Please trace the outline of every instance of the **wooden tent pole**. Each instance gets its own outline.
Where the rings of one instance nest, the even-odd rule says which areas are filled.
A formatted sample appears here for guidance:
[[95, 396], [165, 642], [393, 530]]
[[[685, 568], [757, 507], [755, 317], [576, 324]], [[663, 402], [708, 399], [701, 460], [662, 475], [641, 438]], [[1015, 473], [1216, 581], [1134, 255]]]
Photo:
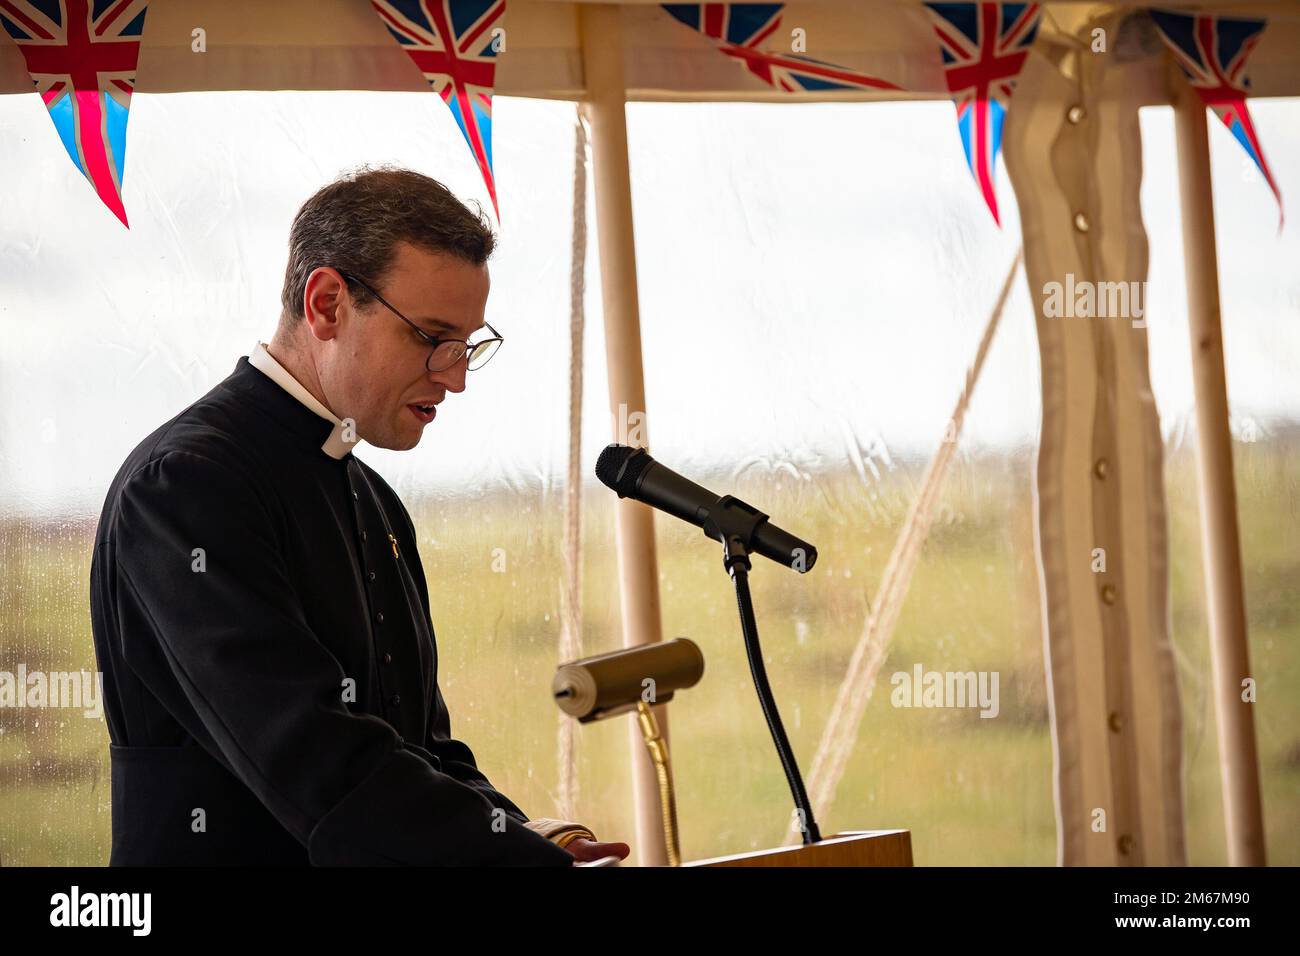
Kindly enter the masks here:
[[1196, 411], [1202, 542], [1218, 732], [1219, 759], [1229, 865], [1258, 867], [1265, 864], [1264, 832], [1252, 703], [1243, 702], [1244, 682], [1250, 676], [1242, 566], [1224, 363], [1206, 107], [1191, 88], [1184, 83], [1175, 98], [1176, 131], [1189, 322]]
[[[602, 288], [610, 412], [616, 441], [648, 447], [648, 435], [641, 424], [640, 435], [621, 433], [646, 410], [639, 315], [625, 109], [621, 8], [614, 5], [582, 3], [579, 7], [586, 95], [582, 108], [591, 128], [593, 174]], [[622, 498], [615, 507], [617, 553], [624, 646], [630, 647], [662, 640], [653, 512], [643, 504]], [[662, 866], [668, 864], [656, 772], [643, 740], [637, 720], [628, 721], [636, 817], [635, 859], [643, 866]], [[651, 708], [663, 736], [667, 739], [668, 721], [665, 703]]]

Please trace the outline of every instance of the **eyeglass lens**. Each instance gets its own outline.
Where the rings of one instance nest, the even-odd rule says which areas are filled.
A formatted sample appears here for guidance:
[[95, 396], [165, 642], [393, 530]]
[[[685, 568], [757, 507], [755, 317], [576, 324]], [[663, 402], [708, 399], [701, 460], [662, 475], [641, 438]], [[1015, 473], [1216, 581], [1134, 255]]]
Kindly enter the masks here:
[[[466, 351], [465, 343], [457, 341], [450, 341], [438, 345], [429, 357], [428, 366], [430, 371], [440, 371], [449, 368], [460, 360]], [[467, 366], [470, 371], [480, 368], [491, 358], [499, 344], [498, 340], [492, 339], [472, 345]]]

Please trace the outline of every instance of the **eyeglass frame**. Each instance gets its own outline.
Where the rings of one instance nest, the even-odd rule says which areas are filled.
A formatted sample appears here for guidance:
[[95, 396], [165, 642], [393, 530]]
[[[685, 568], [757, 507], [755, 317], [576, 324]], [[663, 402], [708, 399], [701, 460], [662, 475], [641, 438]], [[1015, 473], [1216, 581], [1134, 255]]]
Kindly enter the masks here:
[[[354, 274], [338, 268], [334, 269], [347, 281], [357, 283], [388, 309], [414, 330], [430, 347], [425, 364], [426, 370], [433, 374], [453, 368], [462, 358], [466, 358], [466, 371], [475, 371], [483, 368], [504, 342], [504, 337], [485, 320], [484, 325], [493, 335], [473, 344], [463, 339], [443, 338], [427, 333], [388, 302], [372, 287]], [[459, 342], [466, 347], [461, 356], [442, 369], [434, 370], [429, 367], [434, 353], [438, 347], [447, 342]], [[476, 368], [470, 368], [468, 358], [474, 350], [491, 341], [499, 343], [485, 362]]]

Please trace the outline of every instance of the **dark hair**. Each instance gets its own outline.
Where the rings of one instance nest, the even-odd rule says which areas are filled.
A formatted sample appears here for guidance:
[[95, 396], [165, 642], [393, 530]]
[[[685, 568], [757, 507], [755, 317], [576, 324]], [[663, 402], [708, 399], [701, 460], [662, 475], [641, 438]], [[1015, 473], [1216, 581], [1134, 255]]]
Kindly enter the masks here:
[[[376, 169], [364, 168], [348, 173], [319, 190], [304, 203], [294, 218], [289, 237], [289, 252], [282, 294], [282, 326], [302, 317], [306, 280], [313, 270], [326, 265], [353, 274], [374, 285], [380, 282], [393, 262], [395, 244], [403, 240], [427, 251], [451, 254], [477, 266], [483, 264], [493, 252], [496, 238], [480, 205], [476, 214], [438, 181], [411, 170], [385, 167]], [[350, 282], [349, 290], [359, 304], [366, 304], [373, 297], [362, 287]]]

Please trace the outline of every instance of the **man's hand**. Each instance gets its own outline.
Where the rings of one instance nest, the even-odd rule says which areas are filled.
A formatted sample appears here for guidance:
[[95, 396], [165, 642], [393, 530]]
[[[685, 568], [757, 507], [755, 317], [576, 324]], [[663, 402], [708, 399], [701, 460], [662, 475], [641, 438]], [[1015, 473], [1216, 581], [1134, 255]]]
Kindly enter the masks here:
[[616, 856], [621, 860], [626, 858], [630, 852], [628, 844], [620, 842], [597, 842], [581, 838], [573, 840], [564, 847], [578, 862], [591, 862], [607, 856]]

